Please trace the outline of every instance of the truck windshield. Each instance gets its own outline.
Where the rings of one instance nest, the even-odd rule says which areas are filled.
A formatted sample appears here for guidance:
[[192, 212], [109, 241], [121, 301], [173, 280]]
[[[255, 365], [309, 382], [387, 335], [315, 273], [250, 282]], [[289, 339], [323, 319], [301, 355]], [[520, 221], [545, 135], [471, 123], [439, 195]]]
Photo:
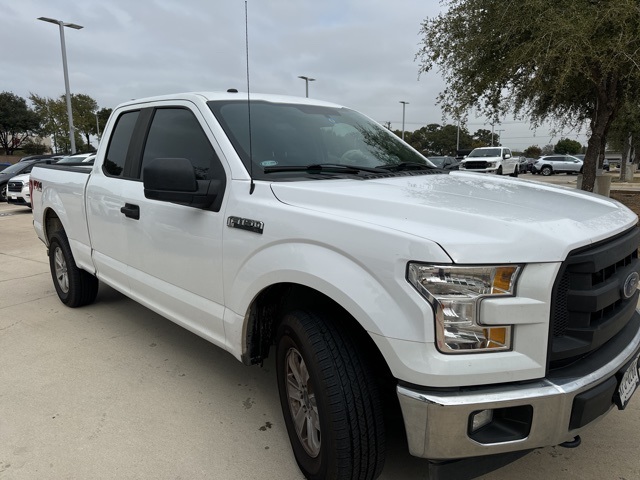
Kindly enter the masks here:
[[500, 157], [501, 155], [501, 149], [497, 148], [492, 149], [491, 148], [487, 149], [476, 149], [471, 152], [468, 156], [469, 157]]
[[[430, 165], [426, 158], [399, 140], [395, 135], [361, 114], [346, 108], [268, 102], [251, 100], [251, 149], [249, 145], [248, 110], [247, 101], [210, 101], [209, 105], [248, 170], [251, 156], [253, 160], [253, 177], [274, 180], [274, 175], [268, 173], [277, 171], [279, 176], [311, 176], [318, 169], [304, 170], [303, 166], [327, 164], [369, 168], [411, 164]], [[279, 167], [302, 167], [288, 169]], [[351, 171], [344, 169], [345, 175]]]

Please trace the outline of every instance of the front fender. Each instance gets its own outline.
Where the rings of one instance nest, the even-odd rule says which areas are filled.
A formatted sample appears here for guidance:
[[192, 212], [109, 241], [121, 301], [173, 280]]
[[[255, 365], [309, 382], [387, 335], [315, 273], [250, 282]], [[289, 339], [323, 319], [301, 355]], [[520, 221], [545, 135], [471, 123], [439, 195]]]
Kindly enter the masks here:
[[[397, 259], [393, 268], [385, 272], [367, 267], [353, 258], [324, 246], [311, 243], [297, 242], [272, 245], [257, 252], [245, 261], [227, 290], [227, 306], [240, 317], [246, 317], [251, 304], [261, 291], [270, 286], [282, 283], [290, 283], [302, 285], [320, 292], [340, 305], [359, 322], [364, 329], [376, 335], [420, 342], [433, 341], [433, 331], [425, 325], [432, 325], [432, 309], [405, 280], [406, 260]], [[235, 331], [233, 336], [243, 335], [241, 331]]]

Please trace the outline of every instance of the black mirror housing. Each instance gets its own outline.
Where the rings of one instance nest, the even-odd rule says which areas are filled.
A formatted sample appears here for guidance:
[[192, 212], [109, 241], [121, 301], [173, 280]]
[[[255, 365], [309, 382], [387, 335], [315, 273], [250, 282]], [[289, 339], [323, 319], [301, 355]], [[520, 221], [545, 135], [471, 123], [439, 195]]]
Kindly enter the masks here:
[[152, 160], [144, 167], [143, 176], [144, 193], [146, 198], [156, 200], [169, 202], [202, 209], [207, 209], [212, 206], [219, 194], [224, 188], [223, 182], [216, 180], [197, 180], [194, 169], [190, 161], [184, 158], [157, 158]]

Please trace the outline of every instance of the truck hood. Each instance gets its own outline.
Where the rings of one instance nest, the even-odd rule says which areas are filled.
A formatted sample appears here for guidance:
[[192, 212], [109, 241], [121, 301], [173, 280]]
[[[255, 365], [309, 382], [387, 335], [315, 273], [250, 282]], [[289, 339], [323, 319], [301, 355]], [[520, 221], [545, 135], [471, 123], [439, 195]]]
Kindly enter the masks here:
[[22, 174], [11, 177], [9, 181], [22, 181], [27, 180], [27, 182], [30, 178], [30, 173], [26, 173], [28, 174]]
[[456, 263], [511, 263], [552, 262], [564, 260], [571, 250], [596, 242], [631, 228], [637, 221], [637, 215], [621, 204], [608, 198], [574, 189], [559, 187], [532, 181], [464, 172], [451, 172], [450, 174], [407, 176], [361, 180], [353, 179], [279, 183], [272, 183], [272, 190], [277, 199], [286, 204], [325, 213], [330, 216], [378, 225], [438, 243]]

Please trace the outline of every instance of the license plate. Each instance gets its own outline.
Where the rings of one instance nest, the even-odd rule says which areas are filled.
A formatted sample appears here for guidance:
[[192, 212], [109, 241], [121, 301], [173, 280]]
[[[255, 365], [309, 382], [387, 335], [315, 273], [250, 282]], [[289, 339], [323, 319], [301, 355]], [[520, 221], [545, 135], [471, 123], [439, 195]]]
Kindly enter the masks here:
[[13, 200], [17, 200], [17, 196], [11, 196], [12, 201]]
[[625, 370], [619, 383], [615, 400], [619, 409], [624, 409], [627, 405], [630, 399], [640, 383], [640, 373], [638, 367], [639, 367], [640, 355], [634, 359], [626, 370]]

